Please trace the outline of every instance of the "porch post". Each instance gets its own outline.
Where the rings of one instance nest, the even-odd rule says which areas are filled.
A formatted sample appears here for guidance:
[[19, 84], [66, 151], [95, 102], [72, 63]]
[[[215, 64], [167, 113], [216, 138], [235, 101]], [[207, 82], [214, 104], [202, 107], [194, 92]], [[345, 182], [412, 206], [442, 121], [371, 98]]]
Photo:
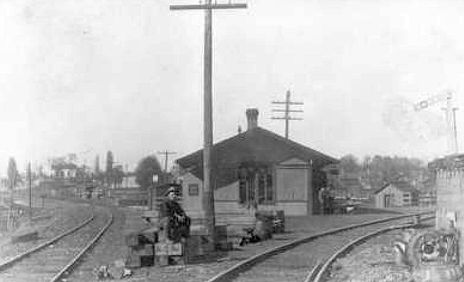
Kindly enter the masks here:
[[307, 177], [307, 215], [311, 215], [314, 214], [314, 190], [315, 188], [313, 186], [313, 170], [312, 161], [310, 160], [308, 164], [308, 167], [306, 175]]

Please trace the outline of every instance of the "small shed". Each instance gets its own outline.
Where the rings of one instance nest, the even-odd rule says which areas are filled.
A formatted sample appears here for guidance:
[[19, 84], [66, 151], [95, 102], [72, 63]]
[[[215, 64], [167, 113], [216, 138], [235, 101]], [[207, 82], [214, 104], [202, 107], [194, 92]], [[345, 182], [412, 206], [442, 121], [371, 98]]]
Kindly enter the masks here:
[[395, 183], [390, 183], [386, 184], [381, 188], [374, 192], [375, 202], [375, 207], [378, 208], [407, 207], [408, 206], [417, 206], [419, 202], [419, 191], [410, 184], [406, 182], [397, 182]]

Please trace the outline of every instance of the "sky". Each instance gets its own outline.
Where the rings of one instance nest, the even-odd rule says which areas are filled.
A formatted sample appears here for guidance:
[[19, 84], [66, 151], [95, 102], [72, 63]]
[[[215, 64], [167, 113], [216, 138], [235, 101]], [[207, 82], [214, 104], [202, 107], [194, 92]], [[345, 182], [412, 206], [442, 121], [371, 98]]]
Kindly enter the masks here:
[[[439, 102], [419, 112], [413, 110], [414, 103], [449, 91], [453, 92], [453, 105], [459, 108], [456, 113], [459, 148], [464, 149], [462, 134], [464, 117], [464, 38], [461, 31], [464, 24], [464, 2], [448, 0], [392, 0], [388, 1], [344, 0], [247, 0], [248, 9], [213, 11], [213, 113], [215, 142], [237, 135], [238, 126], [246, 129], [245, 109], [259, 108], [259, 126], [284, 135], [284, 122], [272, 119], [272, 101], [284, 100], [287, 89], [291, 91], [292, 100], [305, 103], [293, 108], [305, 111], [293, 115], [304, 120], [290, 122], [290, 138], [307, 146], [337, 158], [349, 154], [362, 158], [366, 155], [398, 155], [428, 160], [448, 154], [446, 126], [443, 109], [445, 102]], [[2, 131], [0, 142], [0, 175], [5, 175], [9, 157], [15, 157], [20, 169], [25, 169], [26, 163], [41, 164], [50, 158], [74, 153], [88, 165], [93, 165], [96, 154], [100, 156], [102, 167], [107, 150], [112, 150], [116, 161], [132, 168], [145, 156], [164, 150], [177, 152], [170, 160], [181, 157], [201, 148], [203, 143], [203, 43], [204, 11], [169, 11], [169, 4], [199, 3], [183, 0], [0, 0], [0, 127]]]

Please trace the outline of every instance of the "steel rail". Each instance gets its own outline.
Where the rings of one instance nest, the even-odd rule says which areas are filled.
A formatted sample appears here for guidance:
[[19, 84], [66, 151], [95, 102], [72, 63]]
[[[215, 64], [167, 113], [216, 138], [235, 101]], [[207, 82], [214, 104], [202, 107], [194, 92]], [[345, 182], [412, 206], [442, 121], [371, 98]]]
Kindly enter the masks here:
[[29, 250], [19, 254], [9, 259], [4, 262], [0, 263], [0, 271], [2, 271], [10, 267], [21, 260], [34, 253], [54, 243], [64, 237], [80, 229], [91, 222], [95, 217], [94, 213], [92, 213], [92, 215], [83, 222], [80, 224], [61, 234], [60, 234], [49, 240]]
[[95, 244], [103, 235], [111, 225], [113, 223], [114, 219], [113, 213], [110, 213], [110, 217], [106, 223], [105, 225], [93, 239], [69, 262], [66, 266], [62, 268], [62, 270], [51, 279], [50, 278], [50, 282], [54, 282], [61, 281], [62, 278], [70, 273], [75, 266], [76, 266], [79, 261]]
[[314, 267], [309, 273], [304, 281], [305, 282], [310, 282], [314, 281], [314, 279], [319, 272], [322, 266], [322, 264], [319, 260], [316, 265]]
[[366, 222], [358, 224], [354, 224], [342, 227], [332, 229], [297, 239], [292, 241], [270, 249], [249, 258], [216, 275], [206, 282], [211, 282], [230, 281], [239, 274], [271, 256], [281, 253], [300, 245], [324, 236], [330, 235], [344, 231], [380, 223], [411, 217], [419, 216], [433, 213], [433, 211], [424, 212], [395, 216]]
[[[317, 264], [303, 282], [322, 282], [324, 276], [328, 273], [331, 266], [336, 260], [344, 255], [357, 245], [361, 244], [360, 243], [380, 234], [385, 233], [389, 231], [399, 229], [410, 228], [418, 225], [414, 223], [410, 223], [408, 224], [398, 225], [382, 228], [367, 234], [359, 237], [346, 244], [325, 261], [322, 265]], [[421, 220], [429, 220], [435, 218], [435, 216], [432, 216]]]

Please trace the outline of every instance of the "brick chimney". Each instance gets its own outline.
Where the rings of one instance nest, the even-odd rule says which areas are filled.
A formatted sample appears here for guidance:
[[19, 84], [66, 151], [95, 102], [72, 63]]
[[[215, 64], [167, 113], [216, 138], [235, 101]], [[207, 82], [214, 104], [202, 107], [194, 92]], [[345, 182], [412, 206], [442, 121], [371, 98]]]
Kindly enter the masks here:
[[247, 130], [250, 130], [254, 128], [258, 127], [258, 113], [259, 113], [257, 108], [251, 108], [246, 110], [247, 124]]

